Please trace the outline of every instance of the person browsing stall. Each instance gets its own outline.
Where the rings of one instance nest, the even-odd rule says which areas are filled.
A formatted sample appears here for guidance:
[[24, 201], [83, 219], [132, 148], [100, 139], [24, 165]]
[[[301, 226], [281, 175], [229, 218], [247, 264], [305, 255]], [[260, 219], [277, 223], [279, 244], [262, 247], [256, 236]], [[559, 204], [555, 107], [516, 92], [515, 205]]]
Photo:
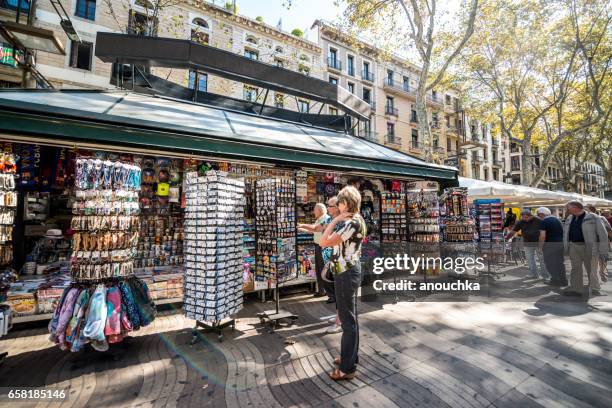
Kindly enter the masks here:
[[[328, 289], [334, 296], [333, 300], [328, 300], [328, 303], [335, 303], [335, 288], [333, 278], [333, 274], [330, 273], [330, 265], [329, 261], [333, 252], [333, 247], [325, 247], [322, 251], [324, 266], [322, 276], [326, 283]], [[333, 218], [337, 217], [341, 213], [338, 209], [338, 200], [336, 196], [328, 198], [327, 205], [329, 215]], [[336, 309], [336, 316], [329, 319], [329, 323], [333, 323], [326, 331], [326, 333], [331, 334], [338, 333], [342, 331], [340, 320]], [[334, 232], [338, 231], [343, 227], [344, 223], [343, 221], [337, 223]]]
[[[546, 279], [548, 274], [543, 261], [543, 257], [539, 251], [538, 244], [540, 232], [540, 220], [532, 215], [531, 211], [527, 209], [523, 209], [521, 212], [521, 219], [514, 225], [513, 230], [508, 233], [505, 238], [508, 240], [512, 238], [520, 231], [523, 237], [525, 255], [527, 259], [530, 272], [526, 277], [530, 279], [536, 279], [541, 278]], [[535, 259], [538, 258], [540, 266], [539, 269]]]
[[[364, 219], [360, 216], [361, 196], [358, 190], [352, 186], [346, 186], [338, 193], [338, 206], [340, 213], [326, 228], [320, 242], [321, 247], [334, 247], [330, 260], [335, 286], [336, 304], [342, 327], [341, 354], [334, 362], [340, 366], [330, 374], [330, 379], [337, 381], [354, 379], [356, 370], [356, 366], [358, 362], [359, 334], [357, 312], [357, 291], [361, 284], [361, 265], [360, 260], [362, 242], [367, 233]], [[341, 229], [335, 232], [335, 227], [340, 221], [345, 223]]]
[[543, 253], [544, 264], [551, 277], [549, 284], [553, 286], [567, 286], [567, 282], [566, 271], [564, 263], [563, 238], [563, 225], [559, 218], [553, 216], [548, 208], [544, 207], [540, 207], [536, 209], [536, 214], [540, 220], [540, 225], [539, 246]]
[[298, 224], [298, 230], [305, 232], [312, 233], [313, 235], [313, 240], [315, 244], [315, 267], [318, 292], [313, 296], [318, 297], [327, 294], [330, 299], [334, 297], [334, 294], [327, 291], [326, 285], [322, 278], [322, 272], [324, 264], [321, 247], [319, 244], [322, 234], [326, 226], [331, 222], [331, 218], [327, 213], [327, 209], [325, 205], [321, 203], [317, 203], [314, 207], [313, 212], [316, 220], [314, 224]]

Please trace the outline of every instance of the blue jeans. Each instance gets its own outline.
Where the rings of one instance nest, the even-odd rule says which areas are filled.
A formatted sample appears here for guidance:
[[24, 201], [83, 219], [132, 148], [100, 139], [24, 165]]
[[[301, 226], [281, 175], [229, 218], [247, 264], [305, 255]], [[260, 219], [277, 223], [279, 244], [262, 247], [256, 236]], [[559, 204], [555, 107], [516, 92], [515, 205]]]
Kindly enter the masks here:
[[361, 266], [358, 261], [352, 268], [340, 274], [336, 274], [334, 277], [336, 301], [336, 305], [340, 320], [342, 329], [340, 364], [340, 370], [346, 374], [355, 372], [358, 359], [359, 337], [359, 333], [357, 313], [357, 291], [361, 283]]
[[[530, 271], [530, 276], [535, 277], [540, 277], [546, 279], [550, 277], [546, 269], [545, 264], [543, 258], [542, 252], [537, 246], [533, 245], [526, 244], [524, 247], [525, 254], [527, 259], [528, 266]], [[540, 267], [538, 269], [538, 262]]]

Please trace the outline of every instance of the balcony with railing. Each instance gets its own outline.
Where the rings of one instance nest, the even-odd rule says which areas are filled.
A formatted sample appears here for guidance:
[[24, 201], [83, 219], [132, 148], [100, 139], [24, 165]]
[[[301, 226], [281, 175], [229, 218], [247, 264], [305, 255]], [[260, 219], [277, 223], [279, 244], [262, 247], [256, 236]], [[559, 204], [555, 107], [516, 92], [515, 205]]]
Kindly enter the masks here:
[[397, 148], [397, 149], [401, 148], [401, 138], [398, 137], [393, 134], [389, 133], [385, 135], [384, 142], [385, 145], [393, 148]]
[[341, 61], [336, 58], [332, 57], [328, 57], [327, 62], [328, 68], [338, 71], [341, 71], [342, 69], [342, 61]]
[[493, 166], [496, 167], [503, 167], [503, 164], [501, 160], [497, 158], [493, 158], [492, 163]]
[[427, 95], [427, 101], [433, 104], [439, 105], [442, 106], [443, 104], [443, 102], [442, 97], [441, 97], [437, 95]]
[[383, 89], [389, 92], [396, 94], [406, 94], [414, 97], [416, 94], [414, 90], [409, 87], [408, 83], [394, 81], [392, 78], [386, 77], [383, 82]]
[[461, 146], [466, 147], [466, 146], [479, 147], [486, 147], [486, 145], [484, 141], [480, 135], [476, 133], [472, 133], [471, 135], [464, 135], [463, 138], [459, 139]]
[[455, 102], [451, 102], [450, 104], [446, 103], [444, 103], [444, 111], [447, 113], [452, 114], [456, 114], [462, 111], [463, 109], [462, 105], [457, 101]]
[[359, 137], [372, 142], [378, 142], [377, 136], [376, 132], [372, 131], [360, 131], [359, 133]]
[[385, 113], [386, 115], [395, 116], [399, 116], [398, 108], [396, 108], [390, 105], [386, 105], [385, 108]]
[[368, 100], [364, 101], [369, 104], [372, 111], [376, 111], [376, 102], [374, 101], [366, 101]]
[[484, 162], [484, 156], [480, 154], [474, 154], [476, 155], [472, 155], [472, 162], [479, 164], [485, 163]]
[[446, 149], [444, 147], [440, 146], [434, 146], [432, 150], [433, 150], [433, 152], [439, 155], [445, 155], [446, 153]]
[[461, 133], [460, 129], [456, 126], [451, 124], [446, 126], [446, 131], [450, 133], [452, 133], [458, 136], [462, 134]]
[[447, 149], [446, 151], [448, 156], [451, 157], [456, 156], [458, 155], [458, 151], [455, 149]]
[[374, 82], [374, 73], [368, 70], [362, 70], [361, 75], [362, 80], [370, 82]]
[[411, 140], [410, 144], [409, 145], [409, 149], [413, 151], [419, 152], [423, 152], [425, 149], [425, 144], [421, 142], [415, 140]]

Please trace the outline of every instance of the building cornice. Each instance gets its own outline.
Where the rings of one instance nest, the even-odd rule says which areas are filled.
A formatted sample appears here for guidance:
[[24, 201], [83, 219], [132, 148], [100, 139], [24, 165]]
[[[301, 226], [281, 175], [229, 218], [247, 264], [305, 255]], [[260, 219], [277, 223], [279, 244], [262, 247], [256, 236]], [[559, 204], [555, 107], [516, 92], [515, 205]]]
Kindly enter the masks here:
[[318, 44], [302, 38], [297, 37], [289, 33], [280, 30], [265, 23], [260, 22], [242, 15], [232, 13], [225, 9], [201, 0], [190, 0], [189, 4], [197, 9], [213, 15], [217, 18], [230, 22], [235, 23], [254, 31], [271, 36], [284, 43], [288, 43], [301, 48], [318, 54], [322, 51]]

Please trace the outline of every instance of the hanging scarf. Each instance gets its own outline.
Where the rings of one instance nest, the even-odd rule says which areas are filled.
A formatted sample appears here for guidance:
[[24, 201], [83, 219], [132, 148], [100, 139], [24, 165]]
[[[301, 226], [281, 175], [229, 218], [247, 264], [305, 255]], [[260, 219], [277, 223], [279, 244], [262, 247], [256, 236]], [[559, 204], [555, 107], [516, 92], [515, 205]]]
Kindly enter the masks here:
[[87, 298], [84, 302], [82, 309], [82, 318], [78, 322], [75, 329], [72, 337], [71, 350], [73, 352], [77, 352], [81, 350], [85, 344], [89, 343], [89, 339], [84, 336], [83, 331], [87, 323], [87, 318], [91, 302], [92, 294], [93, 289], [90, 288], [85, 290], [87, 293]]
[[132, 291], [140, 319], [141, 326], [146, 326], [154, 320], [156, 313], [155, 307], [149, 296], [148, 288], [145, 282], [139, 279], [130, 279], [128, 283]]
[[83, 289], [80, 293], [76, 301], [72, 317], [66, 329], [66, 343], [69, 345], [73, 344], [78, 337], [79, 332], [78, 328], [82, 328], [85, 315], [87, 310], [87, 306], [89, 302], [90, 298], [89, 289]]
[[97, 287], [91, 299], [91, 300], [87, 316], [87, 322], [83, 330], [83, 335], [92, 340], [105, 341], [104, 329], [107, 315], [106, 296], [106, 290], [105, 286], [100, 284]]
[[59, 344], [61, 348], [65, 349], [65, 344], [66, 328], [68, 325], [72, 316], [75, 304], [77, 298], [80, 290], [76, 288], [72, 288], [68, 293], [64, 301], [64, 305], [63, 306], [59, 316], [56, 331], [56, 339]]
[[133, 330], [139, 330], [140, 326], [140, 319], [138, 310], [130, 288], [127, 283], [123, 281], [119, 283], [119, 287], [121, 294], [121, 300], [123, 305], [125, 309]]
[[63, 308], [64, 301], [67, 295], [71, 288], [67, 286], [64, 290], [53, 314], [52, 318], [49, 323], [48, 328], [50, 335], [50, 340], [56, 343], [56, 330], [62, 306]]
[[106, 323], [104, 333], [108, 338], [108, 343], [114, 343], [122, 341], [121, 330], [121, 298], [119, 289], [115, 286], [108, 289], [106, 294], [107, 312]]

